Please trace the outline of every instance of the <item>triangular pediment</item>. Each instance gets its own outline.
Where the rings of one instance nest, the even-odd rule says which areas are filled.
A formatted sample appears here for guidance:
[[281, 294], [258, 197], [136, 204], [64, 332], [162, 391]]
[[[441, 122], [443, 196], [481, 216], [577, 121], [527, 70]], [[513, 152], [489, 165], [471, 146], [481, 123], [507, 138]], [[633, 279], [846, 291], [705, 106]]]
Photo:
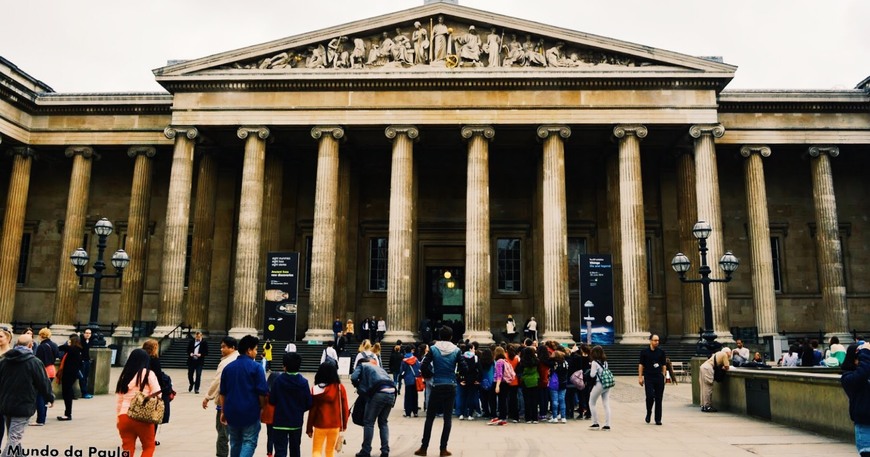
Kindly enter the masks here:
[[453, 77], [544, 77], [548, 76], [590, 78], [628, 77], [641, 78], [673, 78], [698, 77], [731, 80], [737, 67], [716, 61], [663, 50], [446, 3], [436, 3], [402, 11], [171, 65], [154, 70], [158, 82], [167, 85], [177, 82], [266, 79], [342, 79], [379, 78], [387, 71], [392, 79], [404, 75], [415, 78], [436, 77], [448, 72]]

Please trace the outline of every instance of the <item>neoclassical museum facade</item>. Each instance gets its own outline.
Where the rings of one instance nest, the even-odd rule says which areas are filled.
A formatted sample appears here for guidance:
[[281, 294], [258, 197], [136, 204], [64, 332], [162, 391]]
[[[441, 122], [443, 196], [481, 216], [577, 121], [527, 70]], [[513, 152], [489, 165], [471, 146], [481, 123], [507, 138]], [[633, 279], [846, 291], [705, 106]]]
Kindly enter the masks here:
[[214, 335], [254, 333], [262, 328], [266, 252], [299, 252], [298, 335], [311, 340], [330, 339], [333, 320], [383, 316], [388, 326], [387, 339], [413, 339], [423, 318], [463, 320], [467, 337], [481, 341], [500, 339], [508, 314], [521, 324], [533, 315], [544, 338], [568, 340], [582, 323], [577, 260], [580, 254], [612, 255], [616, 336], [625, 344], [645, 341], [650, 330], [672, 339], [695, 339], [703, 320], [700, 287], [681, 284], [669, 261], [677, 251], [687, 253], [697, 275], [698, 245], [690, 230], [699, 219], [712, 225], [709, 257], [713, 264], [729, 249], [742, 261], [731, 283], [711, 286], [715, 331], [727, 341], [733, 327], [757, 327], [759, 335], [819, 331], [849, 339], [848, 332], [870, 330], [870, 179], [870, 82], [849, 90], [727, 90], [737, 66], [445, 3], [432, 4], [155, 69], [153, 74], [166, 93], [60, 93], [0, 57], [0, 214], [0, 322], [47, 322], [61, 331], [88, 320], [94, 282], [76, 277], [68, 257], [79, 246], [96, 253], [95, 222], [104, 217], [115, 223], [106, 252], [123, 247], [132, 259], [121, 280], [103, 280], [99, 322], [117, 324], [116, 336], [129, 335], [135, 321], [156, 321], [158, 336], [183, 323]]

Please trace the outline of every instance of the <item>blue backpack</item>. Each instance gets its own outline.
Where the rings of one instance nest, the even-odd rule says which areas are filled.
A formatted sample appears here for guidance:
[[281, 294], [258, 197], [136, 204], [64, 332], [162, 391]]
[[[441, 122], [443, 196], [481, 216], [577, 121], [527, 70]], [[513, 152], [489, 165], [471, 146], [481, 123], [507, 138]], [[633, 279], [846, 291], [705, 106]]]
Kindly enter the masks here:
[[481, 387], [485, 390], [491, 390], [494, 384], [494, 363], [483, 375], [481, 382]]

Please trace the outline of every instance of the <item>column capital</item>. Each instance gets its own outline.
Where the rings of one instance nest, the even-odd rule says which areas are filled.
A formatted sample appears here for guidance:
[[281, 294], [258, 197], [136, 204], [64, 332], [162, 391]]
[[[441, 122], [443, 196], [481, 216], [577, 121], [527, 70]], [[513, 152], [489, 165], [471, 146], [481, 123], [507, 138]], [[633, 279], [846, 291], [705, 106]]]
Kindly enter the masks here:
[[809, 147], [808, 152], [811, 157], [816, 158], [822, 154], [826, 154], [833, 158], [837, 157], [839, 154], [839, 149], [837, 146], [827, 145], [815, 145]]
[[617, 139], [621, 139], [627, 135], [635, 135], [637, 138], [642, 139], [646, 137], [648, 133], [648, 129], [644, 125], [636, 124], [618, 124], [613, 129], [613, 134]]
[[311, 129], [311, 136], [315, 139], [320, 139], [324, 134], [331, 135], [334, 139], [338, 140], [344, 138], [345, 132], [343, 128], [338, 126], [316, 126]]
[[551, 133], [554, 134], [558, 133], [561, 138], [565, 139], [569, 138], [571, 134], [571, 130], [569, 126], [563, 125], [542, 125], [537, 128], [537, 136], [541, 139], [545, 139], [549, 137]]
[[258, 137], [262, 140], [266, 140], [270, 135], [270, 131], [267, 127], [263, 126], [241, 126], [237, 131], [237, 135], [239, 139], [245, 139], [252, 133], [256, 133]]
[[771, 154], [771, 147], [764, 145], [745, 145], [740, 148], [740, 155], [745, 158], [749, 158], [753, 153], [757, 153], [763, 157], [769, 157]]
[[140, 155], [143, 155], [148, 158], [152, 158], [156, 156], [156, 148], [152, 146], [133, 146], [128, 149], [127, 154], [129, 158], [134, 158]]
[[68, 146], [65, 151], [65, 157], [71, 158], [76, 155], [80, 155], [87, 159], [95, 158], [99, 158], [92, 147], [88, 146]]
[[385, 128], [385, 136], [389, 139], [394, 139], [400, 134], [406, 134], [409, 139], [415, 140], [419, 140], [419, 131], [416, 126], [408, 125], [391, 125]]
[[22, 146], [20, 147], [15, 147], [11, 148], [7, 151], [7, 155], [12, 156], [19, 155], [26, 158], [37, 158], [36, 150], [29, 146]]
[[482, 135], [485, 139], [489, 140], [493, 139], [495, 135], [495, 131], [493, 127], [489, 125], [466, 125], [462, 126], [460, 134], [465, 139], [471, 139], [475, 135]]
[[696, 124], [689, 127], [689, 135], [693, 138], [699, 138], [703, 135], [709, 134], [716, 138], [721, 138], [725, 132], [725, 127], [721, 124]]
[[167, 126], [164, 130], [164, 134], [166, 138], [171, 139], [175, 139], [176, 135], [180, 133], [185, 135], [188, 139], [193, 140], [198, 137], [199, 133], [196, 127], [188, 126]]

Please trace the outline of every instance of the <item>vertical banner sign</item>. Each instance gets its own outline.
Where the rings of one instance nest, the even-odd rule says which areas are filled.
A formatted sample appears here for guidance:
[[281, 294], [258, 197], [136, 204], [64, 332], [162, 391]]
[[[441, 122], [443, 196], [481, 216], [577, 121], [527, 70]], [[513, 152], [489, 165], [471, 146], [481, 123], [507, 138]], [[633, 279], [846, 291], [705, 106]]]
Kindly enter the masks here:
[[299, 256], [299, 252], [269, 252], [267, 256], [266, 281], [264, 297], [264, 338], [273, 340], [290, 341], [296, 341]]
[[[612, 259], [611, 255], [580, 255], [579, 275], [580, 293], [581, 339], [586, 342], [587, 322], [586, 317], [592, 317], [592, 343], [598, 345], [613, 344], [615, 340], [613, 291], [613, 278]], [[584, 306], [587, 302], [591, 302], [593, 306], [589, 307]]]

